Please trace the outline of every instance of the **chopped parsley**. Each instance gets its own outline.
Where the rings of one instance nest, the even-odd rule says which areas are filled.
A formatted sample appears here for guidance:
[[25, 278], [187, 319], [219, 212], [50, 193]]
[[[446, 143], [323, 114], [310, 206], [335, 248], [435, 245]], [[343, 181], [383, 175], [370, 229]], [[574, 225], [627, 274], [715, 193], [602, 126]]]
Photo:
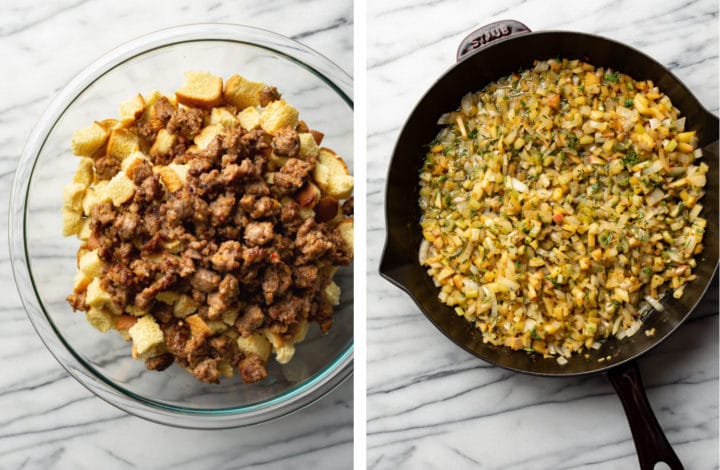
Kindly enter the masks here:
[[619, 79], [619, 75], [616, 71], [612, 73], [608, 73], [604, 75], [604, 77], [605, 81], [614, 83], [618, 83]]
[[638, 156], [636, 152], [632, 149], [629, 149], [625, 155], [622, 160], [624, 164], [628, 167], [638, 163]]
[[629, 98], [626, 98], [624, 101], [624, 106], [629, 108], [633, 106], [633, 99]]

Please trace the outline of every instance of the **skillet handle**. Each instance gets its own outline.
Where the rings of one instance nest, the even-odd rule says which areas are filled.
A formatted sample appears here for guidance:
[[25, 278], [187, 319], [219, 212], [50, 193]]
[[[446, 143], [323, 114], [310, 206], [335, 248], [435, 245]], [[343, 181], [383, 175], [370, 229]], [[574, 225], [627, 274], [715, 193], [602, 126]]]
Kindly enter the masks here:
[[646, 395], [636, 360], [631, 362], [614, 368], [608, 372], [608, 376], [622, 403], [631, 429], [640, 465], [641, 470], [652, 470], [658, 462], [664, 462], [673, 470], [683, 470], [683, 466], [664, 434], [652, 410]]
[[464, 38], [459, 47], [457, 53], [457, 62], [460, 62], [470, 56], [487, 46], [491, 42], [509, 37], [514, 35], [527, 33], [532, 31], [527, 26], [520, 22], [513, 20], [501, 20], [481, 27], [471, 33]]

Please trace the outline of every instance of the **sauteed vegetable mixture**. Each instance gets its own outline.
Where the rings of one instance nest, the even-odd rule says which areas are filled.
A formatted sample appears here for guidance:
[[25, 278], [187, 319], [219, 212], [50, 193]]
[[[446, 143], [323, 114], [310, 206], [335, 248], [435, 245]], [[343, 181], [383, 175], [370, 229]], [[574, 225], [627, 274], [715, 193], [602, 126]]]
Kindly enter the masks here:
[[647, 313], [664, 310], [660, 301], [667, 292], [680, 299], [686, 282], [694, 280], [695, 255], [701, 253], [706, 220], [701, 215], [707, 168], [694, 131], [685, 131], [685, 117], [651, 81], [639, 81], [618, 72], [574, 60], [554, 59], [536, 62], [533, 68], [515, 73], [463, 97], [459, 109], [439, 117], [443, 128], [429, 146], [420, 175], [423, 242], [419, 257], [440, 290], [439, 298], [482, 331], [485, 342], [554, 357], [563, 365], [572, 354], [599, 348], [603, 340], [613, 335], [621, 339], [638, 332]]

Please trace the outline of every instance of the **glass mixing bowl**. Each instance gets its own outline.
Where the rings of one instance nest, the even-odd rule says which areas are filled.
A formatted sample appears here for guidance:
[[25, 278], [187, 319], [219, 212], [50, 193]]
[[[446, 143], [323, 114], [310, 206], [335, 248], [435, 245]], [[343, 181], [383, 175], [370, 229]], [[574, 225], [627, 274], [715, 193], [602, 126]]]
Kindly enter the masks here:
[[295, 358], [285, 366], [270, 360], [267, 379], [255, 384], [245, 385], [238, 377], [222, 380], [220, 385], [204, 384], [176, 365], [161, 373], [146, 370], [143, 362], [131, 359], [130, 346], [115, 331], [102, 334], [91, 327], [81, 312], [73, 313], [65, 299], [72, 289], [78, 239], [61, 237], [62, 188], [71, 181], [78, 162], [69, 149], [72, 132], [96, 120], [117, 116], [119, 103], [137, 94], [157, 89], [170, 94], [181, 84], [186, 70], [203, 70], [226, 78], [235, 73], [276, 86], [286, 100], [300, 110], [300, 117], [312, 127], [325, 133], [324, 145], [334, 149], [352, 166], [353, 126], [352, 79], [336, 65], [308, 47], [274, 33], [236, 25], [201, 24], [172, 28], [143, 36], [108, 53], [79, 74], [58, 94], [32, 131], [19, 162], [10, 200], [9, 235], [12, 266], [19, 293], [32, 324], [51, 353], [74, 378], [102, 399], [130, 413], [160, 423], [189, 428], [218, 428], [250, 425], [285, 415], [313, 403], [344, 381], [352, 372], [353, 336], [353, 287], [351, 267], [339, 271], [337, 281], [342, 288], [342, 304], [336, 308], [334, 326], [324, 336], [314, 324], [306, 340], [297, 346]]

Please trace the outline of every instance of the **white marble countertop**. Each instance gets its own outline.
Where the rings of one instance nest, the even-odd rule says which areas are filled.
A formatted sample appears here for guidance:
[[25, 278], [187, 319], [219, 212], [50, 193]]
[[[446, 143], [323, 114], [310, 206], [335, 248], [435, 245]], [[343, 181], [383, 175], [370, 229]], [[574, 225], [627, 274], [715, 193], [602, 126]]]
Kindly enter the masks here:
[[[353, 429], [353, 387], [351, 379], [315, 405], [280, 420], [250, 428], [221, 431], [182, 430], [150, 423], [129, 415], [100, 400], [70, 377], [43, 346], [24, 313], [11, 274], [7, 243], [0, 244], [0, 290], [3, 321], [0, 336], [0, 468], [57, 469], [174, 468], [178, 469], [281, 468], [351, 468]], [[324, 2], [295, 2], [291, 0], [193, 2], [189, 0], [121, 1], [58, 0], [45, 2], [0, 1], [0, 53], [5, 67], [0, 86], [0, 194], [9, 194], [17, 158], [31, 129], [56, 92], [86, 65], [112, 48], [145, 33], [180, 24], [216, 22], [245, 24], [271, 30], [295, 38], [324, 54], [353, 74], [353, 25], [352, 1]], [[7, 199], [0, 204], [0, 227], [7, 228]]]
[[[630, 431], [620, 403], [605, 378], [547, 379], [527, 376], [492, 367], [456, 347], [428, 322], [406, 295], [378, 276], [377, 269], [385, 235], [383, 217], [368, 217], [368, 282], [367, 463], [372, 469], [463, 468], [544, 469], [632, 469], [638, 466]], [[709, 110], [718, 113], [718, 7], [716, 1], [661, 1], [567, 2], [534, 0], [469, 2], [461, 0], [419, 2], [391, 0], [368, 3], [368, 214], [383, 213], [385, 176], [394, 143], [407, 115], [425, 91], [453, 63], [459, 41], [476, 27], [501, 19], [518, 19], [533, 30], [560, 29], [593, 33], [628, 43], [669, 66]], [[639, 362], [651, 404], [672, 445], [688, 469], [718, 468], [718, 298], [706, 299], [699, 313], [660, 347]]]

